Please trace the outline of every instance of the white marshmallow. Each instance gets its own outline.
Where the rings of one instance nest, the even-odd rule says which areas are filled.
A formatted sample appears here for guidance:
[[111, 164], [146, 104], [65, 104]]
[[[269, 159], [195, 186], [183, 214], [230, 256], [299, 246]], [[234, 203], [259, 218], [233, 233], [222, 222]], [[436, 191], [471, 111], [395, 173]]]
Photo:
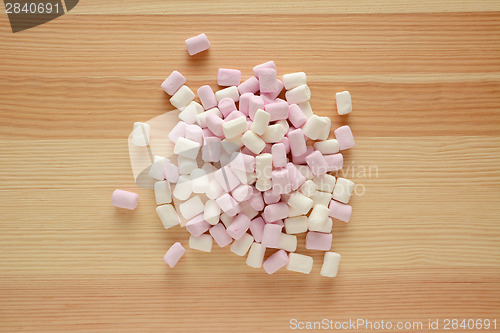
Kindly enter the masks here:
[[282, 125], [278, 124], [268, 125], [267, 127], [264, 132], [264, 134], [260, 137], [267, 143], [277, 143], [283, 140], [285, 133], [285, 131]]
[[251, 246], [251, 247], [246, 260], [246, 264], [251, 267], [256, 268], [261, 268], [262, 266], [263, 261], [266, 249], [266, 247], [259, 243], [254, 242]]
[[231, 244], [230, 249], [232, 252], [239, 256], [244, 256], [248, 251], [252, 245], [254, 241], [254, 240], [253, 236], [247, 233], [245, 233], [242, 237], [237, 240], [236, 240]]
[[311, 197], [312, 201], [313, 199], [314, 205], [322, 205], [328, 207], [331, 200], [331, 193], [324, 192], [320, 191], [316, 191], [318, 192], [313, 196]]
[[293, 252], [296, 250], [297, 246], [297, 237], [293, 235], [285, 234], [287, 233], [282, 233], [280, 237], [280, 239], [278, 247], [280, 249], [282, 249], [288, 252]]
[[299, 107], [302, 111], [307, 119], [308, 119], [313, 116], [314, 113], [313, 112], [311, 106], [309, 102], [306, 102], [298, 104]]
[[300, 192], [293, 192], [295, 193], [291, 194], [287, 202], [287, 204], [291, 207], [295, 208], [301, 215], [303, 215], [307, 214], [312, 207], [313, 205], [313, 200]]
[[312, 224], [313, 227], [318, 226], [320, 226], [325, 223], [325, 222], [328, 218], [330, 213], [329, 208], [323, 205], [315, 205], [309, 216], [309, 229]]
[[320, 191], [327, 192], [331, 194], [332, 193], [335, 186], [336, 180], [335, 176], [328, 174], [324, 174], [322, 175], [313, 177], [313, 182], [317, 185], [317, 189]]
[[290, 127], [288, 121], [283, 119], [281, 120], [276, 121], [276, 124], [278, 124], [282, 126], [283, 128], [283, 130], [285, 134], [288, 133]]
[[310, 118], [309, 118], [302, 128], [303, 133], [308, 137], [313, 140], [318, 140], [319, 138], [323, 133], [328, 124], [327, 120], [321, 118], [328, 118], [326, 117], [319, 117], [316, 115], [314, 115]]
[[289, 104], [298, 104], [303, 103], [307, 101], [311, 98], [311, 92], [309, 88], [306, 84], [304, 84], [287, 91], [285, 94], [286, 99]]
[[187, 106], [182, 109], [178, 116], [181, 120], [189, 124], [195, 124], [197, 119], [197, 115], [203, 113], [204, 109], [203, 108], [199, 103], [192, 101], [187, 105]]
[[204, 216], [204, 220], [210, 224], [212, 225], [216, 225], [219, 221], [220, 220], [221, 210], [219, 206], [216, 202], [215, 200], [207, 200], [205, 204]]
[[180, 220], [178, 215], [173, 205], [169, 204], [164, 204], [166, 205], [157, 206], [156, 211], [165, 229], [168, 229], [179, 224]]
[[284, 86], [286, 90], [290, 90], [297, 87], [301, 85], [306, 85], [307, 83], [307, 78], [305, 73], [303, 72], [298, 72], [296, 73], [285, 74], [282, 76], [282, 80], [284, 84]]
[[247, 175], [245, 171], [243, 171], [235, 169], [231, 169], [231, 170], [233, 173], [238, 179], [242, 184], [248, 185], [248, 180]]
[[242, 139], [242, 135], [240, 134], [232, 138], [226, 138], [221, 141], [221, 146], [227, 154], [231, 155], [235, 152], [238, 152], [243, 145]]
[[204, 163], [202, 167], [202, 168], [207, 174], [208, 175], [212, 173], [217, 171], [217, 168], [213, 165], [210, 163]]
[[323, 128], [318, 138], [318, 140], [327, 140], [330, 134], [331, 124], [331, 119], [328, 117], [320, 117], [323, 123]]
[[186, 106], [195, 98], [195, 94], [192, 92], [190, 88], [185, 85], [184, 85], [179, 88], [179, 89], [170, 99], [170, 103], [175, 107], [179, 109], [181, 109]]
[[251, 130], [247, 130], [242, 136], [241, 140], [244, 145], [252, 152], [255, 154], [259, 154], [265, 147], [265, 142], [256, 134], [252, 131]]
[[335, 277], [337, 276], [341, 255], [337, 253], [333, 252], [325, 252], [324, 259], [320, 274], [323, 276], [328, 277]]
[[272, 165], [272, 155], [268, 153], [262, 153], [264, 154], [257, 155], [255, 158], [255, 168], [256, 174], [258, 179], [271, 179]]
[[218, 108], [216, 107], [214, 108], [212, 108], [204, 112], [200, 113], [196, 115], [196, 121], [198, 125], [202, 128], [206, 128], [207, 127], [206, 122], [206, 117], [210, 114], [214, 114], [221, 118], [222, 118], [222, 114]]
[[189, 220], [198, 215], [204, 212], [204, 205], [199, 196], [193, 196], [193, 197], [179, 205], [179, 209], [182, 215], [185, 219]]
[[226, 229], [232, 224], [234, 217], [232, 216], [226, 215], [228, 214], [223, 213], [220, 217], [221, 222], [223, 223], [226, 228]]
[[235, 103], [239, 101], [239, 92], [236, 86], [231, 86], [229, 87], [215, 92], [215, 97], [216, 95], [217, 102], [219, 102], [224, 98], [228, 97], [232, 99]]
[[178, 160], [177, 160], [179, 172], [182, 175], [189, 175], [194, 169], [198, 168], [197, 160], [181, 156], [178, 156]]
[[159, 156], [154, 156], [154, 161], [150, 168], [149, 172], [149, 176], [155, 179], [160, 180], [164, 180], [163, 165], [169, 162], [170, 161], [166, 158]]
[[337, 140], [335, 139], [328, 139], [330, 140], [319, 141], [314, 143], [314, 148], [319, 151], [324, 155], [335, 154], [339, 152], [339, 145]]
[[210, 234], [203, 234], [198, 237], [195, 237], [191, 235], [189, 239], [189, 246], [192, 250], [193, 249], [205, 252], [211, 252], [213, 240]]
[[289, 261], [287, 265], [287, 269], [291, 271], [299, 272], [301, 273], [308, 274], [311, 272], [313, 265], [313, 258], [309, 256], [299, 254], [295, 253], [290, 253], [289, 256]]
[[255, 133], [259, 135], [263, 135], [265, 131], [269, 124], [270, 118], [270, 114], [262, 109], [258, 109], [255, 114], [251, 128], [251, 130]]
[[241, 116], [226, 122], [222, 125], [224, 134], [226, 138], [233, 138], [244, 133], [248, 128], [248, 124], [245, 116]]
[[192, 183], [190, 177], [186, 175], [180, 175], [177, 183], [174, 189], [173, 194], [174, 197], [180, 200], [186, 200], [191, 196], [192, 192]]
[[345, 204], [349, 202], [351, 195], [354, 189], [355, 184], [351, 181], [347, 179], [338, 177], [333, 193], [332, 198]]
[[289, 217], [297, 217], [302, 215], [300, 211], [293, 207], [290, 207], [289, 210]]
[[317, 192], [317, 185], [311, 180], [307, 180], [299, 189], [300, 192], [306, 196], [310, 198], [316, 194]]
[[150, 125], [146, 123], [139, 122], [135, 122], [133, 127], [132, 138], [132, 143], [137, 146], [145, 146], [149, 145], [150, 141]]
[[222, 187], [218, 181], [214, 179], [211, 179], [209, 183], [209, 188], [206, 194], [209, 199], [214, 200], [218, 198], [222, 195], [224, 191]]
[[167, 181], [158, 181], [154, 183], [154, 190], [156, 202], [157, 205], [167, 204], [172, 202], [172, 194], [170, 186], [170, 183]]
[[257, 179], [255, 186], [256, 189], [262, 192], [264, 192], [271, 189], [272, 187], [272, 180], [263, 178], [264, 179]]
[[350, 91], [345, 91], [337, 93], [336, 92], [336, 97], [337, 111], [339, 115], [344, 115], [350, 113], [352, 110], [352, 105], [351, 96], [349, 92]]
[[307, 232], [308, 228], [308, 218], [305, 216], [298, 216], [296, 217], [286, 218], [284, 221], [286, 233], [289, 234], [296, 234], [303, 233]]
[[197, 168], [192, 171], [190, 175], [191, 180], [192, 184], [192, 189], [193, 193], [197, 193], [198, 194], [207, 192], [209, 187], [209, 179], [205, 170]]
[[175, 144], [174, 149], [174, 153], [181, 156], [192, 159], [196, 159], [200, 149], [201, 145], [199, 142], [197, 142], [181, 137], [180, 137]]
[[312, 231], [326, 233], [330, 233], [332, 232], [333, 222], [332, 218], [328, 217], [323, 223], [311, 223], [310, 219], [308, 222], [308, 227], [309, 231]]

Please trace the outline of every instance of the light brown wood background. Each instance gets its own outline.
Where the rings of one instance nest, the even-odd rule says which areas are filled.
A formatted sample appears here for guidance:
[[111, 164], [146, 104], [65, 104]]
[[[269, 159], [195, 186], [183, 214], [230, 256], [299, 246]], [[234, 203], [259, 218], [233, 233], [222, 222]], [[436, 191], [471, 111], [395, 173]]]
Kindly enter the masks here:
[[[424, 321], [449, 318], [485, 318], [500, 320], [500, 21], [499, 1], [287, 1], [111, 1], [84, 0], [70, 13], [44, 25], [13, 35], [4, 12], [0, 19], [0, 331], [209, 332], [276, 332], [289, 330], [289, 319], [307, 320], [365, 318], [374, 321]], [[239, 68], [247, 78], [253, 65], [272, 59], [276, 62], [280, 73], [306, 71], [313, 94], [311, 102], [315, 113], [331, 116], [334, 126], [350, 123], [358, 145], [346, 154], [346, 166], [376, 166], [379, 174], [368, 177], [356, 174], [347, 176], [366, 187], [365, 195], [353, 197], [354, 214], [350, 224], [335, 224], [333, 250], [343, 255], [338, 278], [328, 279], [320, 277], [321, 253], [314, 253], [314, 271], [308, 276], [283, 270], [273, 276], [246, 266], [243, 259], [215, 246], [211, 254], [189, 250], [175, 269], [170, 269], [161, 261], [166, 250], [176, 239], [187, 245], [187, 233], [179, 227], [165, 231], [155, 213], [153, 192], [135, 187], [128, 158], [127, 137], [134, 121], [145, 121], [172, 109], [159, 84], [174, 68], [185, 74], [192, 89], [209, 82], [215, 87], [217, 67]], [[140, 207], [134, 212], [118, 210], [110, 205], [110, 196], [115, 187], [140, 193]], [[205, 31], [213, 46], [207, 53], [190, 59], [185, 50], [184, 39]], [[347, 119], [335, 115], [334, 93], [346, 89], [352, 92], [354, 111]], [[305, 252], [302, 237], [298, 252]]]

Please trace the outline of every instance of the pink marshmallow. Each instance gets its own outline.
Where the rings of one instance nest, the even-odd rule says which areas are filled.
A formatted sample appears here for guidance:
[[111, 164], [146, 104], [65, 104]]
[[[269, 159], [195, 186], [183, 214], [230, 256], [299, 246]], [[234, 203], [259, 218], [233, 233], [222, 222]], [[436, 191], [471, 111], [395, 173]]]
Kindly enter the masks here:
[[264, 102], [264, 106], [274, 103], [275, 103], [275, 99], [270, 97], [266, 94], [262, 94], [259, 96], [261, 96]]
[[233, 110], [224, 120], [226, 122], [227, 122], [231, 120], [235, 119], [241, 116], [246, 117], [243, 113], [237, 110]]
[[257, 211], [261, 212], [264, 208], [264, 203], [262, 195], [262, 193], [254, 188], [253, 191], [253, 193], [251, 197], [248, 201], [251, 207]]
[[265, 223], [261, 216], [252, 220], [249, 228], [255, 240], [255, 241], [260, 243], [262, 240], [262, 236], [264, 231]]
[[291, 189], [291, 186], [289, 178], [288, 170], [285, 168], [281, 169], [272, 171], [271, 175], [272, 177], [272, 191], [275, 193], [279, 194], [283, 194], [290, 193]]
[[284, 87], [284, 85], [282, 81], [278, 79], [277, 80], [277, 88], [275, 91], [266, 93], [262, 93], [262, 95], [272, 100], [279, 100], [283, 101], [282, 99], [278, 99], [277, 96], [279, 96]]
[[250, 100], [254, 95], [251, 93], [242, 93], [244, 94], [240, 95], [239, 106], [239, 111], [246, 115], [247, 117], [249, 114], [249, 106]]
[[329, 207], [331, 217], [338, 219], [342, 221], [347, 222], [350, 220], [352, 213], [352, 206], [341, 203], [334, 200], [331, 200]]
[[224, 118], [225, 118], [232, 112], [237, 110], [235, 103], [230, 97], [226, 97], [222, 99], [221, 99], [218, 104], [218, 107]]
[[314, 150], [314, 148], [310, 146], [307, 146], [306, 151], [307, 152], [303, 154], [298, 156], [293, 156], [292, 154], [292, 162], [297, 165], [300, 164], [306, 164], [306, 157], [310, 155]]
[[300, 156], [306, 153], [307, 149], [306, 140], [304, 135], [302, 129], [298, 128], [288, 133], [288, 138], [290, 141], [290, 149], [292, 154], [292, 158], [294, 156]]
[[288, 264], [288, 257], [287, 253], [283, 250], [279, 250], [266, 259], [263, 265], [264, 270], [269, 274], [272, 274]]
[[204, 162], [217, 162], [220, 160], [221, 148], [221, 139], [217, 137], [205, 137], [204, 140], [204, 144], [202, 148], [202, 158]]
[[270, 68], [276, 70], [276, 66], [274, 62], [273, 61], [269, 61], [258, 65], [253, 68], [254, 75], [258, 78], [259, 78], [259, 73], [258, 73], [260, 69], [266, 68]]
[[282, 227], [284, 227], [284, 221], [281, 219], [276, 221], [270, 222], [268, 222], [264, 220], [266, 223], [270, 223], [281, 226]]
[[185, 137], [186, 133], [186, 128], [188, 125], [188, 124], [182, 121], [179, 121], [170, 132], [168, 135], [168, 138], [174, 143], [176, 143], [177, 139], [181, 137]]
[[240, 182], [236, 175], [232, 172], [230, 168], [226, 165], [214, 173], [214, 176], [217, 181], [226, 192], [230, 192], [231, 191], [239, 185], [240, 185]]
[[297, 128], [301, 127], [306, 123], [307, 119], [303, 112], [297, 104], [291, 104], [289, 107], [289, 119], [293, 126]]
[[176, 165], [169, 162], [163, 164], [162, 169], [165, 179], [171, 183], [177, 183], [180, 175], [179, 172], [177, 165]]
[[280, 194], [276, 193], [275, 194], [272, 190], [268, 190], [263, 193], [264, 202], [268, 205], [277, 203], [279, 202], [281, 198]]
[[281, 236], [282, 226], [276, 224], [268, 223], [269, 224], [265, 224], [264, 229], [262, 236], [262, 245], [263, 245], [270, 248], [278, 248]]
[[328, 169], [328, 165], [325, 159], [322, 154], [318, 151], [314, 151], [305, 158], [307, 163], [311, 170], [314, 176], [320, 176], [326, 173]]
[[237, 240], [241, 238], [246, 232], [249, 228], [251, 224], [250, 220], [246, 215], [242, 214], [238, 214], [233, 220], [233, 221], [229, 227], [227, 228], [227, 232], [233, 239]]
[[207, 128], [203, 128], [202, 131], [203, 138], [214, 137], [218, 137], [213, 133]]
[[185, 253], [185, 248], [178, 242], [176, 242], [169, 248], [164, 257], [164, 261], [171, 267], [174, 267], [177, 263], [182, 257]]
[[288, 217], [289, 213], [289, 207], [286, 203], [280, 202], [278, 203], [269, 205], [264, 208], [264, 212], [262, 214], [263, 218], [267, 221], [271, 222], [276, 221], [280, 219], [284, 219]]
[[232, 238], [228, 233], [222, 223], [218, 223], [209, 229], [209, 232], [218, 245], [221, 248], [226, 246], [232, 242]]
[[269, 68], [262, 68], [258, 70], [259, 85], [259, 89], [261, 93], [270, 93], [275, 92], [278, 88], [277, 77], [277, 73], [275, 69]]
[[186, 133], [185, 138], [199, 143], [201, 144], [199, 145], [203, 144], [203, 140], [202, 129], [197, 125], [188, 125], [186, 128]]
[[223, 194], [223, 195], [216, 199], [216, 202], [222, 210], [225, 213], [229, 216], [234, 216], [238, 213], [239, 213], [241, 209], [238, 204], [236, 200], [235, 200], [227, 193]]
[[204, 33], [200, 34], [200, 35], [186, 39], [185, 42], [188, 53], [192, 56], [206, 50], [211, 46], [207, 37]]
[[338, 128], [334, 131], [334, 134], [339, 145], [339, 150], [344, 150], [349, 149], [355, 146], [354, 138], [351, 130], [349, 126], [345, 125]]
[[201, 214], [192, 219], [186, 223], [186, 230], [192, 235], [196, 237], [198, 237], [205, 232], [210, 229], [211, 225], [207, 222], [204, 220], [204, 216], [205, 215]]
[[237, 86], [240, 84], [241, 78], [241, 71], [235, 69], [231, 69], [219, 68], [217, 82], [219, 86]]
[[306, 180], [306, 179], [293, 163], [287, 163], [286, 168], [288, 171], [291, 188], [292, 192], [298, 189]]
[[166, 93], [170, 95], [174, 95], [179, 89], [182, 86], [186, 83], [186, 79], [182, 74], [177, 71], [174, 70], [164, 81], [161, 85], [161, 87]]
[[289, 139], [286, 135], [280, 143], [283, 143], [285, 147], [285, 150], [286, 154], [290, 153], [291, 150], [290, 147]]
[[131, 210], [135, 210], [137, 208], [138, 204], [139, 196], [137, 193], [116, 189], [112, 194], [112, 200], [111, 198], [112, 205], [119, 208], [123, 208]]
[[218, 116], [214, 114], [208, 114], [206, 118], [206, 124], [208, 129], [214, 134], [219, 137], [224, 137], [224, 135], [222, 125], [224, 124], [224, 120], [222, 119]]
[[284, 144], [282, 143], [277, 143], [272, 146], [271, 152], [272, 154], [273, 166], [277, 168], [283, 167], [286, 165], [287, 161], [286, 149]]
[[254, 76], [251, 76], [250, 78], [243, 82], [238, 86], [238, 90], [241, 95], [245, 93], [250, 93], [254, 94], [258, 92], [259, 90], [259, 83], [258, 79]]
[[200, 101], [206, 111], [207, 110], [218, 106], [217, 100], [214, 93], [212, 89], [209, 85], [205, 85], [200, 87], [197, 91]]
[[306, 239], [306, 249], [313, 250], [329, 251], [331, 247], [333, 235], [330, 233], [325, 233], [309, 231], [307, 234]]
[[255, 95], [250, 98], [248, 110], [249, 110], [249, 116], [251, 120], [255, 120], [254, 119], [255, 114], [258, 109], [264, 109], [264, 102], [261, 96], [257, 96]]
[[231, 192], [232, 196], [236, 201], [241, 202], [249, 200], [252, 195], [253, 195], [253, 190], [252, 186], [244, 184], [238, 186]]
[[266, 105], [265, 104], [264, 110], [270, 114], [270, 121], [275, 121], [279, 120], [286, 119], [288, 118], [288, 114], [289, 106], [287, 102], [283, 101], [279, 101]]
[[340, 153], [336, 153], [338, 154], [324, 155], [324, 157], [328, 165], [328, 172], [334, 172], [342, 169], [343, 165], [343, 155]]
[[231, 169], [247, 172], [245, 173], [253, 173], [255, 170], [255, 156], [250, 155], [242, 152], [234, 152], [231, 156], [231, 161], [229, 165], [230, 165]]

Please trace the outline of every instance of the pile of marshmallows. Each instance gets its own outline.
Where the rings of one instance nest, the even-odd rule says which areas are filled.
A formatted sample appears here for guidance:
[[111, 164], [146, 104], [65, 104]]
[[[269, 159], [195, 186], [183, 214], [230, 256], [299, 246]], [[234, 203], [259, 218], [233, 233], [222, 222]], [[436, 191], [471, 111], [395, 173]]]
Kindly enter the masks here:
[[[254, 75], [241, 83], [241, 71], [233, 69], [218, 69], [218, 86], [227, 87], [214, 93], [209, 85], [205, 85], [196, 90], [201, 104], [194, 101], [195, 95], [186, 84], [185, 76], [176, 71], [172, 72], [161, 86], [171, 96], [170, 103], [180, 111], [179, 120], [167, 137], [175, 143], [174, 152], [178, 157], [177, 166], [164, 157], [156, 156], [148, 174], [156, 180], [154, 187], [158, 215], [166, 229], [180, 224], [179, 212], [188, 221], [185, 227], [190, 234], [189, 247], [200, 251], [211, 252], [213, 240], [222, 248], [230, 244], [231, 251], [240, 256], [248, 254], [246, 262], [250, 267], [261, 268], [271, 274], [286, 266], [287, 270], [309, 274], [313, 265], [313, 257], [296, 253], [297, 239], [296, 234], [307, 232], [305, 248], [311, 250], [325, 251], [321, 275], [331, 277], [337, 276], [340, 255], [330, 251], [332, 243], [332, 217], [348, 223], [353, 209], [348, 204], [355, 183], [345, 178], [337, 178], [331, 174], [343, 167], [343, 155], [338, 151], [354, 147], [354, 138], [348, 125], [334, 130], [335, 139], [329, 139], [331, 118], [314, 115], [308, 101], [311, 95], [304, 72], [283, 75], [279, 81], [274, 61], [269, 61], [253, 68]], [[137, 194], [116, 189], [112, 199], [114, 205], [135, 210], [138, 198]], [[135, 123], [132, 136], [133, 145], [148, 146], [150, 129], [147, 123]], [[204, 34], [185, 40], [190, 56], [205, 50], [211, 45]], [[351, 98], [348, 91], [336, 93], [337, 111], [342, 115], [352, 112]], [[172, 268], [186, 251], [178, 241], [169, 249], [164, 259]], [[277, 250], [264, 261], [266, 248]], [[174, 207], [171, 196], [182, 202]], [[284, 87], [286, 100], [278, 98]], [[312, 146], [307, 144], [308, 139], [315, 141]]]

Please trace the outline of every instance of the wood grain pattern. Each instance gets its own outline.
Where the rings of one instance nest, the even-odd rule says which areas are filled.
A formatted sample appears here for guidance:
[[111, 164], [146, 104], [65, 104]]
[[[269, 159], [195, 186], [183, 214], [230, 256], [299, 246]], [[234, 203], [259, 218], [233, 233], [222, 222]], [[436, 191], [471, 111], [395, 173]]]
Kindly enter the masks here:
[[[289, 331], [289, 320], [356, 319], [427, 322], [429, 318], [442, 320], [446, 318], [485, 318], [500, 320], [500, 11], [499, 1], [320, 1], [252, 1], [163, 1], [133, 2], [89, 0], [81, 3], [69, 14], [34, 29], [12, 34], [5, 14], [0, 14], [0, 203], [0, 331], [54, 331], [263, 332]], [[298, 251], [315, 257], [314, 270], [308, 277], [283, 270], [272, 276], [246, 266], [244, 260], [219, 247], [209, 254], [189, 251], [174, 270], [167, 268], [161, 257], [173, 241], [189, 239], [180, 227], [165, 231], [155, 214], [153, 192], [135, 186], [130, 170], [127, 141], [132, 122], [147, 120], [173, 109], [158, 84], [174, 68], [185, 74], [193, 90], [208, 82], [214, 87], [217, 67], [241, 68], [244, 76], [249, 76], [253, 65], [274, 58], [280, 72], [306, 71], [313, 94], [311, 104], [317, 114], [331, 116], [334, 127], [349, 122], [356, 136], [357, 147], [345, 154], [345, 176], [364, 186], [364, 194], [353, 197], [354, 214], [351, 222], [334, 224], [334, 250], [343, 255], [339, 276], [333, 280], [320, 277], [321, 255], [304, 249], [304, 237], [299, 237]], [[134, 212], [123, 212], [109, 205], [110, 194], [117, 187], [140, 193], [140, 207]], [[182, 40], [203, 30], [213, 42], [209, 52], [192, 59], [187, 56]], [[353, 95], [354, 111], [348, 118], [335, 117], [334, 92], [349, 89]]]

